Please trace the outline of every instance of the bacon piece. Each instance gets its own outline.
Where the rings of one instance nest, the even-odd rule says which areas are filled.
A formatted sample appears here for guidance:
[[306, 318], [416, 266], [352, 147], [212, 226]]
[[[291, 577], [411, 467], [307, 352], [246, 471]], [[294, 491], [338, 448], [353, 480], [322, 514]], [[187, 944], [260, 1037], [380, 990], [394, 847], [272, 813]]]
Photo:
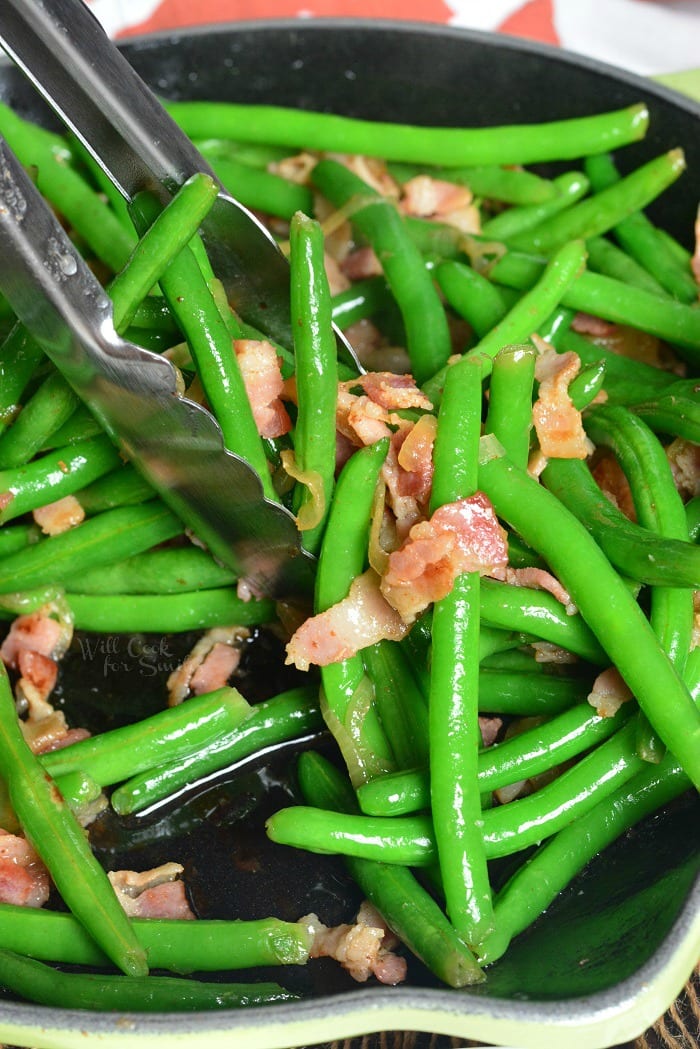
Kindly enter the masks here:
[[348, 289], [351, 285], [351, 280], [343, 271], [337, 260], [332, 256], [326, 252], [324, 256], [324, 267], [329, 286], [330, 294], [334, 296], [339, 293]]
[[589, 703], [593, 706], [600, 717], [611, 717], [615, 715], [622, 704], [632, 699], [632, 694], [616, 667], [610, 667], [603, 671], [596, 677], [591, 692], [587, 698]]
[[533, 407], [533, 421], [542, 453], [548, 457], [584, 459], [595, 449], [584, 432], [580, 413], [574, 406], [568, 393], [569, 382], [578, 374], [580, 366], [579, 356], [572, 352], [560, 354], [549, 348], [537, 358], [535, 375], [540, 384], [538, 398]]
[[261, 436], [271, 438], [282, 436], [291, 430], [291, 420], [280, 398], [284, 385], [280, 367], [280, 361], [274, 347], [267, 340], [236, 339], [233, 344], [258, 431]]
[[214, 628], [208, 631], [197, 641], [192, 650], [181, 664], [169, 675], [167, 683], [169, 705], [174, 706], [182, 702], [190, 692], [200, 695], [225, 686], [239, 665], [243, 646], [250, 636], [249, 629], [238, 626]]
[[602, 318], [580, 311], [575, 314], [570, 328], [578, 333], [582, 334], [595, 336], [600, 338], [613, 335], [617, 329], [617, 325]]
[[399, 640], [407, 633], [407, 626], [380, 593], [379, 577], [370, 569], [353, 581], [348, 596], [325, 611], [307, 619], [295, 632], [286, 647], [286, 663], [307, 671], [311, 664], [323, 666], [342, 661], [362, 649], [383, 639]]
[[636, 521], [636, 512], [630, 486], [628, 480], [614, 455], [604, 452], [591, 468], [592, 475], [601, 489], [606, 498], [632, 521]]
[[492, 574], [507, 564], [508, 551], [505, 533], [498, 522], [492, 504], [482, 492], [476, 492], [474, 496], [441, 506], [428, 521], [422, 521], [412, 527], [405, 544], [390, 555], [388, 569], [382, 580], [381, 591], [408, 625], [432, 602], [439, 600], [450, 592], [457, 576], [465, 572], [477, 571], [481, 574]]
[[534, 567], [514, 568], [507, 566], [503, 571], [494, 573], [494, 577], [515, 586], [528, 587], [545, 590], [552, 594], [565, 607], [567, 614], [572, 615], [578, 611], [571, 599], [570, 594], [562, 585], [557, 578], [545, 569]]
[[81, 523], [85, 518], [85, 511], [75, 496], [69, 495], [46, 505], [35, 509], [32, 516], [43, 532], [48, 535], [57, 535], [67, 531]]
[[[681, 438], [675, 438], [666, 448], [666, 453], [672, 473], [675, 485], [682, 497], [685, 501], [700, 495], [700, 445]], [[696, 392], [700, 393], [700, 382]]]
[[295, 155], [283, 158], [279, 161], [273, 161], [268, 164], [268, 170], [272, 173], [277, 174], [289, 181], [303, 185], [309, 185], [312, 171], [318, 161], [318, 156], [308, 152], [302, 152]]
[[26, 839], [0, 829], [0, 902], [22, 906], [40, 908], [48, 900], [50, 888], [50, 878], [47, 870], [37, 853]]
[[397, 461], [401, 471], [398, 480], [398, 493], [414, 497], [419, 503], [425, 505], [429, 499], [432, 486], [433, 470], [433, 453], [437, 424], [435, 416], [426, 413], [409, 429], [400, 432], [401, 443], [397, 453]]
[[59, 621], [39, 611], [17, 617], [12, 623], [9, 633], [0, 647], [0, 658], [9, 666], [18, 669], [18, 660], [20, 651], [31, 651], [52, 658], [62, 644], [64, 627]]
[[328, 154], [331, 158], [341, 163], [379, 193], [383, 196], [398, 199], [400, 192], [398, 184], [388, 172], [385, 162], [377, 158], [369, 157], [359, 154]]
[[310, 958], [329, 957], [338, 961], [357, 982], [366, 982], [372, 974], [381, 983], [395, 985], [405, 980], [407, 967], [405, 959], [388, 949], [397, 942], [376, 910], [368, 904], [363, 903], [354, 924], [344, 924], [334, 927], [326, 927], [315, 914], [310, 914], [299, 920], [314, 934], [310, 954]]
[[86, 728], [74, 727], [76, 728], [64, 728], [64, 730], [51, 735], [44, 734], [32, 747], [34, 754], [43, 754], [63, 749], [73, 744], [84, 740], [90, 738], [91, 734]]
[[180, 864], [170, 862], [148, 871], [141, 872], [129, 871], [108, 872], [108, 877], [123, 909], [129, 917], [153, 918], [166, 918], [184, 920], [194, 920], [195, 916], [191, 909], [187, 900], [184, 882], [179, 878], [184, 869]]
[[496, 716], [479, 716], [478, 720], [483, 746], [491, 746], [496, 740], [503, 726], [503, 719]]
[[424, 175], [419, 175], [407, 181], [403, 186], [403, 196], [399, 207], [404, 214], [439, 220], [466, 233], [479, 233], [481, 228], [479, 209], [473, 203], [473, 195], [470, 189], [445, 180], [437, 179]]
[[369, 372], [345, 384], [347, 387], [360, 386], [371, 400], [389, 411], [414, 408], [430, 411], [433, 407], [431, 402], [417, 386], [412, 375], [408, 374], [397, 374], [390, 372]]
[[351, 251], [342, 261], [340, 267], [342, 274], [351, 282], [383, 275], [383, 267], [372, 247], [364, 246]]

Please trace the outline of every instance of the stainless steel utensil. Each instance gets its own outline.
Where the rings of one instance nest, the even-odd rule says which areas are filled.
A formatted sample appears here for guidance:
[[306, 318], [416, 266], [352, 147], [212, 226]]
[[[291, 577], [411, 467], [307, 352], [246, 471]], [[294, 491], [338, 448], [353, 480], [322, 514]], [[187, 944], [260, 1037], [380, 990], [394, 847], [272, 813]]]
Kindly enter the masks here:
[[[83, 299], [80, 289], [92, 283], [79, 262], [74, 281], [48, 260], [51, 250], [47, 246], [41, 261], [41, 236], [57, 236], [38, 225], [38, 205], [31, 204], [32, 223], [5, 224], [4, 237], [26, 264], [19, 279], [8, 271], [9, 246], [3, 267], [17, 312], [31, 330], [40, 330], [52, 358], [165, 498], [217, 556], [267, 594], [288, 599], [311, 593], [312, 561], [302, 551], [293, 519], [280, 507], [264, 499], [257, 477], [244, 461], [225, 453], [218, 424], [201, 409], [174, 398], [174, 373], [165, 362], [118, 339], [108, 318], [110, 312], [102, 294], [93, 288]], [[4, 0], [0, 8], [0, 43], [57, 113], [91, 153], [128, 201], [143, 189], [158, 193], [164, 202], [195, 171], [212, 171], [108, 37], [82, 0]], [[222, 189], [200, 230], [215, 271], [224, 284], [230, 302], [241, 316], [274, 340], [292, 348], [288, 264], [270, 234], [251, 213]], [[54, 313], [32, 303], [31, 280], [37, 280]], [[336, 332], [340, 356], [361, 371], [354, 354], [340, 334]], [[45, 279], [49, 271], [61, 274], [58, 285]], [[12, 186], [5, 186], [4, 199], [8, 202]], [[59, 257], [68, 259], [64, 243]]]
[[121, 339], [114, 329], [110, 300], [4, 141], [0, 138], [0, 285], [15, 311], [124, 452], [142, 470], [163, 498], [219, 559], [249, 581], [253, 590], [288, 600], [309, 602], [313, 583], [313, 560], [302, 551], [294, 519], [282, 506], [264, 499], [259, 479], [247, 463], [224, 449], [221, 431], [210, 412], [177, 394], [175, 371], [169, 361]]

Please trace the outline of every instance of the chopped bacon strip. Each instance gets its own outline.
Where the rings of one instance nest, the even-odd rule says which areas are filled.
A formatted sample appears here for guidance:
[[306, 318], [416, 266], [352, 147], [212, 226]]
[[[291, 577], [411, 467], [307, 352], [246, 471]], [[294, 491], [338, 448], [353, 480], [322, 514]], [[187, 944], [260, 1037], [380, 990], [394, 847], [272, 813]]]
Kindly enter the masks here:
[[340, 267], [342, 274], [351, 282], [383, 275], [383, 267], [372, 247], [364, 246], [351, 251], [342, 261]]
[[565, 607], [567, 614], [572, 615], [578, 610], [571, 600], [570, 594], [562, 585], [556, 577], [546, 570], [536, 567], [514, 568], [507, 566], [504, 570], [493, 573], [495, 578], [503, 580], [511, 585], [545, 590], [552, 594]]
[[184, 882], [179, 878], [184, 869], [179, 863], [164, 863], [157, 868], [143, 872], [126, 871], [108, 872], [108, 876], [123, 909], [129, 917], [178, 919], [183, 920], [194, 920], [195, 916], [191, 909], [187, 900]]
[[348, 596], [327, 610], [308, 619], [297, 629], [287, 645], [287, 663], [307, 671], [311, 664], [323, 666], [338, 662], [383, 639], [399, 640], [407, 633], [407, 626], [380, 593], [379, 578], [371, 568], [353, 581]]
[[470, 189], [445, 180], [437, 179], [424, 175], [419, 175], [407, 181], [403, 186], [403, 196], [399, 207], [404, 214], [431, 219], [438, 219], [467, 233], [479, 233], [481, 228], [479, 209], [473, 203], [473, 195]]
[[420, 504], [426, 505], [431, 493], [433, 473], [433, 453], [437, 424], [435, 416], [426, 413], [409, 429], [401, 432], [401, 444], [397, 454], [397, 459], [401, 472], [398, 479], [398, 490], [400, 494], [413, 496]]
[[593, 706], [600, 717], [611, 717], [615, 715], [622, 704], [632, 699], [632, 694], [616, 667], [610, 667], [599, 674], [595, 679], [591, 693], [587, 697], [589, 703]]
[[81, 523], [85, 518], [85, 511], [75, 496], [69, 495], [33, 511], [33, 518], [45, 534], [53, 536], [67, 531]]
[[351, 280], [343, 271], [337, 260], [332, 256], [326, 252], [324, 256], [324, 267], [329, 286], [330, 294], [334, 296], [339, 293], [348, 289], [351, 285]]
[[[17, 694], [31, 703], [44, 704], [55, 685], [58, 671], [57, 660], [62, 656], [70, 642], [71, 629], [66, 624], [41, 611], [19, 616], [13, 621], [9, 632], [0, 647], [0, 658], [8, 666], [19, 671], [21, 675], [17, 687]], [[50, 713], [53, 709], [49, 707], [44, 713]]]
[[388, 172], [385, 162], [377, 158], [364, 156], [359, 154], [328, 154], [331, 158], [342, 164], [383, 196], [398, 199], [400, 192], [398, 184]]
[[568, 664], [577, 662], [577, 656], [573, 653], [562, 647], [550, 642], [544, 641], [535, 641], [530, 644], [535, 654], [535, 662], [545, 664]]
[[568, 393], [569, 382], [579, 373], [580, 361], [574, 352], [560, 354], [549, 348], [538, 357], [536, 364], [536, 377], [540, 383], [538, 398], [533, 407], [533, 421], [542, 453], [547, 457], [585, 459], [594, 449], [583, 428], [580, 411], [575, 408]]
[[[63, 749], [73, 744], [90, 738], [91, 734], [86, 728], [75, 727], [77, 728], [64, 728], [62, 732], [43, 733], [40, 738], [36, 735], [31, 748], [35, 754], [43, 754]], [[54, 712], [58, 715], [62, 712]], [[42, 725], [43, 721], [37, 724]]]
[[268, 170], [272, 173], [277, 174], [289, 181], [304, 185], [309, 184], [311, 172], [318, 161], [318, 157], [308, 152], [302, 152], [295, 155], [286, 157], [279, 161], [268, 163]]
[[613, 323], [596, 316], [583, 312], [577, 312], [572, 321], [571, 328], [578, 333], [586, 335], [590, 335], [602, 338], [614, 334], [618, 327]]
[[206, 632], [197, 642], [182, 664], [171, 673], [167, 682], [169, 706], [179, 705], [190, 693], [201, 695], [225, 686], [231, 676], [239, 667], [243, 646], [250, 636], [248, 629], [240, 626], [214, 628]]
[[636, 521], [636, 512], [630, 486], [625, 474], [614, 455], [604, 452], [591, 468], [593, 476], [606, 498], [632, 521]]
[[22, 906], [40, 908], [48, 900], [50, 888], [50, 878], [47, 870], [37, 853], [26, 839], [0, 829], [0, 902]]
[[[672, 473], [675, 485], [682, 497], [685, 501], [700, 495], [700, 445], [681, 438], [675, 438], [666, 448], [666, 453]], [[696, 392], [700, 393], [700, 381]]]
[[388, 929], [384, 921], [371, 905], [363, 902], [354, 924], [344, 924], [334, 927], [326, 927], [315, 914], [310, 914], [299, 920], [314, 934], [310, 954], [311, 958], [326, 957], [335, 958], [357, 982], [366, 982], [372, 974], [381, 984], [396, 985], [405, 979], [407, 968], [405, 959], [390, 950], [398, 942]]
[[508, 551], [505, 534], [496, 517], [492, 504], [482, 492], [476, 492], [474, 496], [441, 506], [428, 521], [422, 521], [412, 527], [404, 545], [390, 555], [388, 569], [382, 580], [381, 589], [388, 601], [409, 625], [431, 602], [439, 600], [450, 592], [457, 576], [465, 572], [477, 571], [481, 574], [492, 574], [507, 564]]
[[431, 402], [417, 386], [412, 375], [408, 374], [401, 375], [390, 372], [369, 372], [349, 382], [345, 386], [360, 386], [372, 401], [390, 411], [402, 409], [418, 408], [430, 411], [433, 407]]
[[257, 428], [261, 436], [271, 438], [282, 436], [291, 430], [291, 420], [280, 398], [284, 385], [280, 367], [280, 361], [274, 347], [265, 340], [237, 339], [233, 344]]
[[503, 719], [496, 716], [479, 716], [478, 720], [483, 746], [491, 746], [496, 740], [503, 726]]

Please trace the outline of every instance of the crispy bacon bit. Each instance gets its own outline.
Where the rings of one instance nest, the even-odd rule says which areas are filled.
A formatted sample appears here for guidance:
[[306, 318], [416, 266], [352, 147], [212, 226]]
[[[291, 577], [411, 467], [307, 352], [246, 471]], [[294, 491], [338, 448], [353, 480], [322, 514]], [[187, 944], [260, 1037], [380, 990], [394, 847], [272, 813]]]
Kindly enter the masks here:
[[314, 936], [310, 952], [310, 958], [326, 957], [335, 958], [357, 982], [366, 982], [372, 974], [381, 984], [396, 985], [405, 979], [407, 966], [404, 958], [393, 953], [391, 949], [398, 941], [388, 929], [384, 921], [371, 905], [363, 903], [358, 913], [355, 924], [344, 924], [334, 927], [326, 927], [315, 914], [310, 914], [299, 920]]
[[328, 154], [331, 158], [341, 163], [383, 196], [398, 199], [400, 192], [399, 186], [389, 173], [385, 163], [381, 159], [355, 154]]
[[15, 905], [39, 908], [48, 900], [50, 888], [50, 878], [47, 870], [37, 853], [26, 839], [0, 829], [0, 902]]
[[541, 450], [546, 457], [585, 459], [594, 449], [583, 428], [581, 414], [574, 406], [568, 393], [569, 382], [579, 373], [580, 361], [574, 352], [560, 354], [550, 348], [538, 357], [536, 364], [536, 377], [540, 383], [538, 398], [533, 407], [533, 420]]
[[[87, 729], [77, 727], [75, 728], [65, 728], [64, 731], [52, 735], [44, 734], [40, 740], [35, 740], [32, 750], [36, 754], [43, 754], [63, 749], [73, 744], [84, 740], [90, 738], [91, 734]], [[57, 714], [61, 712], [54, 712]]]
[[433, 469], [433, 451], [438, 420], [431, 414], [425, 414], [409, 430], [403, 431], [401, 444], [397, 454], [398, 464], [402, 471], [398, 479], [398, 489], [400, 494], [413, 496], [420, 504], [427, 504], [432, 487]]
[[274, 347], [265, 340], [237, 339], [233, 344], [258, 431], [262, 437], [272, 438], [281, 436], [291, 430], [291, 420], [280, 398], [284, 385], [280, 367], [280, 361]]
[[465, 572], [477, 571], [481, 574], [490, 574], [506, 565], [508, 554], [505, 533], [498, 522], [492, 504], [482, 492], [476, 492], [474, 496], [441, 506], [428, 521], [422, 521], [412, 527], [406, 542], [390, 555], [389, 566], [381, 585], [382, 593], [409, 625], [427, 605], [442, 598], [450, 592], [457, 576]]
[[407, 181], [404, 185], [400, 208], [404, 214], [439, 220], [466, 233], [479, 233], [481, 228], [479, 209], [473, 203], [473, 195], [470, 189], [445, 180], [436, 179], [425, 175], [419, 175]]
[[406, 624], [380, 593], [379, 576], [371, 569], [353, 581], [347, 597], [327, 610], [308, 619], [297, 629], [287, 645], [287, 663], [307, 671], [311, 664], [325, 666], [348, 658], [360, 650], [383, 639], [400, 640], [407, 632]]
[[85, 518], [85, 511], [75, 496], [69, 495], [56, 501], [34, 510], [33, 515], [34, 520], [45, 534], [53, 536], [67, 531], [81, 523]]
[[108, 872], [108, 877], [123, 909], [129, 917], [178, 919], [183, 920], [194, 920], [195, 916], [191, 909], [187, 900], [184, 882], [179, 878], [184, 869], [180, 864], [170, 862], [148, 871], [141, 872], [129, 871]]
[[[57, 660], [62, 656], [70, 642], [71, 630], [66, 624], [41, 610], [29, 614], [18, 616], [14, 621], [0, 648], [0, 658], [8, 666], [21, 672], [16, 695], [40, 706], [45, 703], [55, 685], [57, 674]], [[40, 711], [39, 716], [53, 712], [49, 706], [46, 711]], [[37, 714], [30, 709], [30, 716]]]
[[292, 156], [286, 157], [279, 161], [269, 163], [268, 170], [272, 173], [277, 174], [289, 181], [304, 185], [309, 184], [310, 175], [318, 160], [317, 156], [308, 152], [303, 152]]
[[604, 452], [594, 463], [591, 469], [593, 476], [606, 498], [632, 521], [636, 521], [636, 512], [630, 486], [628, 480], [614, 455]]
[[478, 721], [482, 739], [483, 746], [491, 746], [496, 740], [503, 726], [503, 719], [496, 716], [479, 716]]
[[545, 590], [552, 594], [565, 608], [568, 615], [574, 615], [577, 611], [576, 605], [571, 601], [569, 593], [562, 585], [556, 577], [546, 570], [535, 567], [515, 568], [508, 566], [504, 570], [495, 572], [493, 577], [503, 580], [511, 585]]
[[408, 374], [401, 375], [390, 372], [370, 372], [346, 383], [346, 386], [360, 386], [371, 400], [389, 411], [414, 408], [422, 409], [428, 411], [432, 410], [432, 403], [417, 386], [412, 375]]
[[[700, 445], [681, 438], [675, 438], [666, 448], [666, 453], [671, 469], [676, 487], [685, 501], [700, 495]], [[700, 382], [696, 392], [700, 393]]]
[[589, 703], [593, 706], [600, 717], [611, 717], [615, 715], [622, 704], [632, 699], [632, 694], [616, 667], [610, 667], [599, 674], [594, 682], [592, 690], [587, 698]]
[[581, 334], [595, 336], [601, 338], [612, 335], [616, 332], [617, 326], [613, 323], [596, 316], [581, 311], [576, 313], [572, 322], [571, 329]]
[[0, 512], [4, 511], [10, 504], [14, 498], [15, 494], [13, 491], [7, 491], [3, 492], [0, 492]]
[[167, 682], [169, 706], [179, 705], [190, 693], [201, 695], [225, 686], [231, 676], [237, 669], [241, 659], [242, 649], [250, 634], [247, 628], [238, 626], [214, 628], [206, 632], [197, 642], [182, 664], [171, 673]]
[[343, 271], [337, 260], [332, 256], [326, 252], [324, 256], [324, 267], [329, 286], [330, 292], [332, 296], [348, 289], [351, 285], [351, 280]]
[[352, 251], [343, 259], [340, 265], [342, 274], [351, 282], [383, 275], [383, 269], [380, 261], [373, 249], [368, 246], [363, 246]]
[[568, 664], [577, 662], [576, 655], [565, 649], [553, 643], [544, 641], [536, 641], [531, 643], [535, 656], [535, 662], [545, 664]]

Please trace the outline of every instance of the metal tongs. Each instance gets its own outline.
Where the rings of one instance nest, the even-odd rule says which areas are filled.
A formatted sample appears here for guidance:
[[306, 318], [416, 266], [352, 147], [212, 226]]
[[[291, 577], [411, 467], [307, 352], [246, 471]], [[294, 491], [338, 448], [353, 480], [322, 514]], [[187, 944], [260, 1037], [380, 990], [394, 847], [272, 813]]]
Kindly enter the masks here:
[[[313, 587], [314, 561], [303, 550], [294, 520], [285, 508], [264, 498], [260, 481], [248, 464], [224, 449], [221, 429], [208, 411], [176, 394], [176, 373], [167, 360], [123, 340], [115, 333], [109, 299], [71, 244], [5, 143], [0, 140], [0, 285], [17, 314], [129, 458], [140, 468], [163, 498], [219, 560], [233, 568], [255, 591], [286, 600], [308, 602]], [[70, 129], [74, 132], [129, 202], [142, 190], [156, 192], [164, 203], [196, 171], [213, 172], [104, 32], [82, 0], [2, 0], [0, 7], [0, 43]], [[284, 346], [291, 346], [288, 265], [271, 236], [250, 212], [222, 190], [200, 230], [214, 269], [226, 288], [229, 301], [244, 319]], [[339, 352], [359, 368], [349, 347], [338, 334]]]

